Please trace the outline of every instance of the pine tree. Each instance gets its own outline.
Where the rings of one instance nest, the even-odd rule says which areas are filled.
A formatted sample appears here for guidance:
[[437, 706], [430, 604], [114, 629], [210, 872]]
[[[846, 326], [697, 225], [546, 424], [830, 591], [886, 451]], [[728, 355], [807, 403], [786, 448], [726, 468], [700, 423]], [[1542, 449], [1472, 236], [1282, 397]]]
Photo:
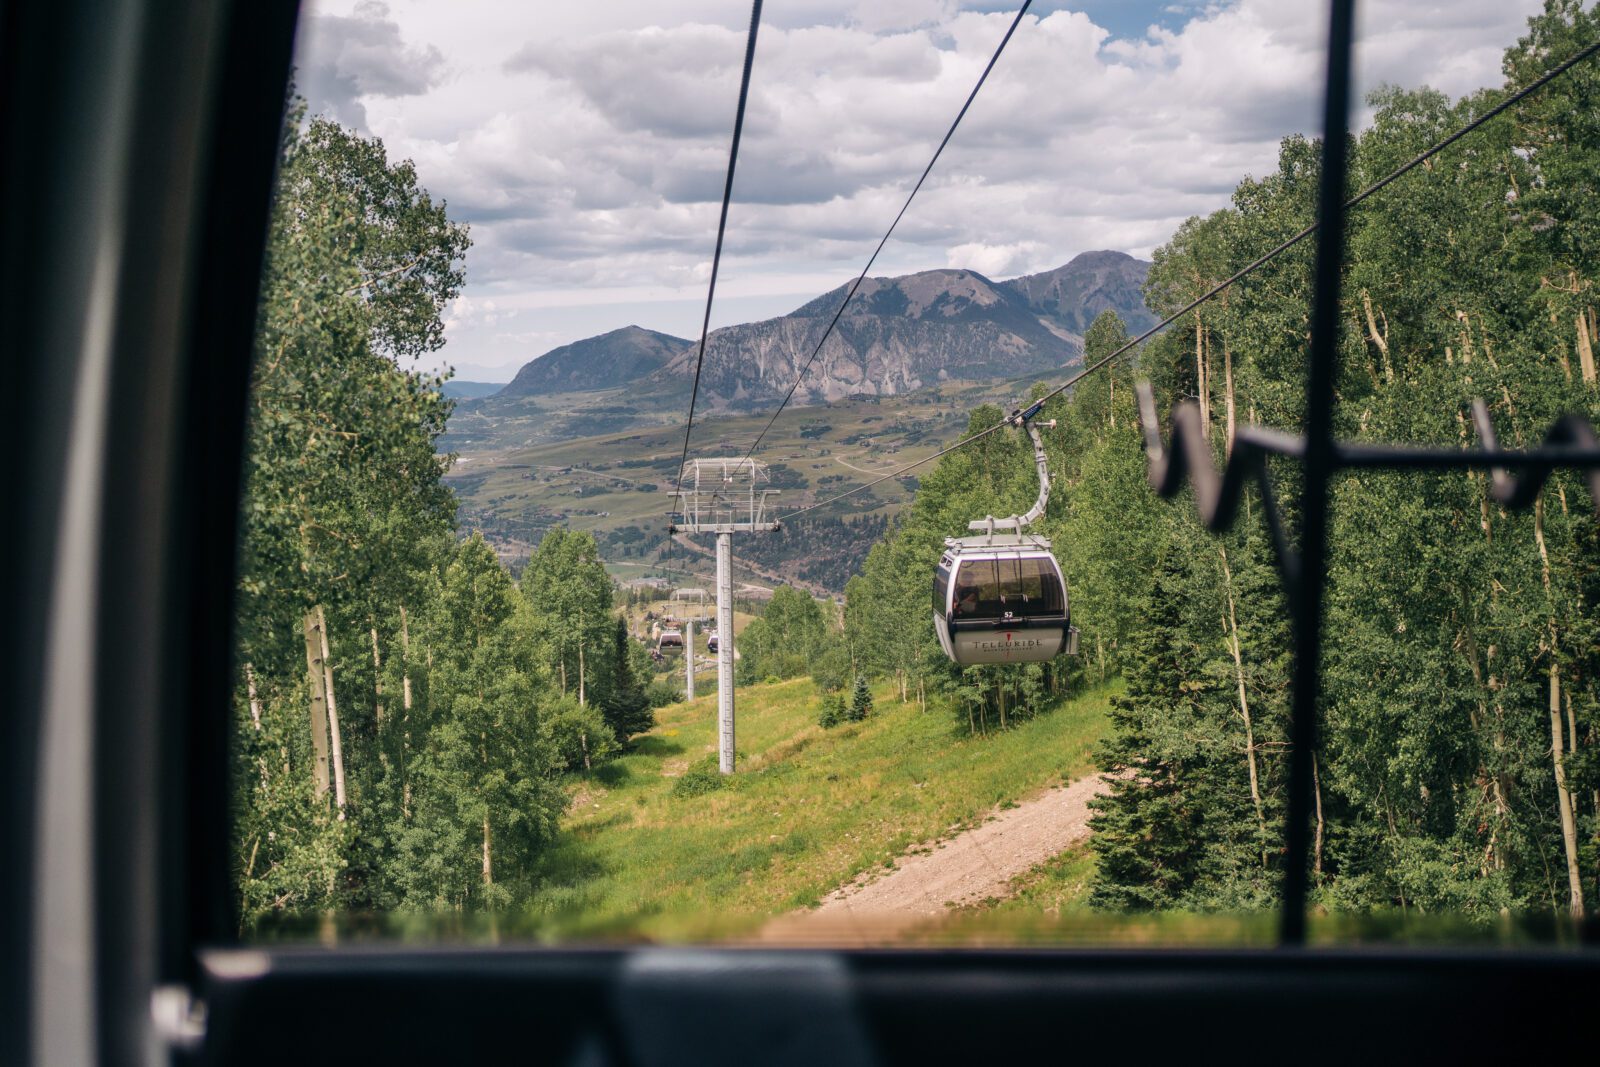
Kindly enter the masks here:
[[632, 736], [648, 732], [654, 725], [654, 713], [642, 682], [634, 669], [626, 621], [619, 616], [615, 623], [611, 656], [613, 676], [602, 702], [604, 721], [609, 726], [618, 742], [625, 742]]
[[1096, 756], [1111, 785], [1108, 795], [1091, 802], [1091, 847], [1098, 857], [1090, 899], [1095, 906], [1117, 910], [1143, 910], [1174, 905], [1194, 884], [1204, 861], [1204, 813], [1187, 787], [1191, 784], [1194, 755], [1182, 742], [1182, 723], [1194, 717], [1194, 693], [1199, 687], [1182, 607], [1187, 578], [1173, 548], [1158, 563], [1153, 586], [1138, 605], [1150, 623], [1133, 638], [1126, 670], [1127, 692], [1112, 699], [1111, 732]]
[[873, 709], [873, 700], [867, 680], [864, 676], [857, 675], [846, 715], [847, 721], [856, 722], [866, 721]]

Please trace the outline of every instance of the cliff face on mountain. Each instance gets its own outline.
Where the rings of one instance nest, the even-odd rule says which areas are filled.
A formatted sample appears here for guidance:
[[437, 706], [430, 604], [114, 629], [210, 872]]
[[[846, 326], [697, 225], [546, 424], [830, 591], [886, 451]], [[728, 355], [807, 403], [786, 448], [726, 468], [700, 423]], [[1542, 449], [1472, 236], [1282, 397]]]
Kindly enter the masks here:
[[1081, 337], [1097, 315], [1106, 310], [1117, 312], [1131, 333], [1138, 333], [1154, 325], [1157, 319], [1144, 304], [1141, 289], [1149, 268], [1149, 263], [1116, 251], [1095, 251], [1081, 254], [1062, 267], [1047, 272], [1017, 278], [1002, 284], [1028, 302], [1029, 306], [1052, 320], [1054, 324]]
[[[1107, 309], [1118, 312], [1133, 331], [1154, 322], [1139, 291], [1149, 264], [1118, 252], [1089, 252], [1052, 271], [999, 283], [962, 268], [933, 270], [895, 278], [867, 278], [796, 390], [795, 403], [820, 403], [856, 394], [889, 395], [911, 391], [951, 379], [1004, 379], [1049, 372], [1079, 359], [1083, 335], [1095, 316]], [[753, 407], [783, 396], [809, 359], [847, 292], [847, 285], [825, 294], [781, 317], [723, 328], [709, 335], [701, 379], [702, 398], [708, 409]], [[696, 344], [634, 326], [561, 347], [527, 364], [498, 396], [505, 398], [602, 389], [644, 380], [658, 396], [678, 396], [694, 373]]]
[[[893, 279], [870, 279], [864, 282], [803, 380], [795, 400], [801, 403], [823, 402], [854, 394], [880, 395], [907, 392], [949, 379], [1009, 378], [1062, 366], [1078, 354], [1077, 338], [1044, 322], [1020, 296], [976, 273], [964, 270], [936, 270]], [[709, 339], [700, 388], [713, 404], [735, 405], [782, 395], [806, 364], [846, 293], [844, 287], [819, 297], [784, 317], [720, 329]], [[660, 378], [692, 373], [694, 353], [689, 350], [658, 372]]]

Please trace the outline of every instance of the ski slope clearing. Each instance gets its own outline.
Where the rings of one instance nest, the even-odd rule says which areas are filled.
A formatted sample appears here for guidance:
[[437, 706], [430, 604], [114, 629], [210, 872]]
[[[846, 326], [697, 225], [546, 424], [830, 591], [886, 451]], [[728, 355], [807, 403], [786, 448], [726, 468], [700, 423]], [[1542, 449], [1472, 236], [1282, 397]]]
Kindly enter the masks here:
[[898, 941], [915, 928], [942, 919], [952, 908], [973, 905], [1007, 894], [1014, 878], [1089, 838], [1089, 801], [1108, 787], [1101, 775], [1093, 774], [998, 812], [980, 825], [929, 848], [916, 849], [896, 862], [893, 870], [874, 879], [861, 878], [827, 896], [818, 908], [781, 917], [765, 926], [760, 939], [769, 943], [853, 945], [885, 944]]

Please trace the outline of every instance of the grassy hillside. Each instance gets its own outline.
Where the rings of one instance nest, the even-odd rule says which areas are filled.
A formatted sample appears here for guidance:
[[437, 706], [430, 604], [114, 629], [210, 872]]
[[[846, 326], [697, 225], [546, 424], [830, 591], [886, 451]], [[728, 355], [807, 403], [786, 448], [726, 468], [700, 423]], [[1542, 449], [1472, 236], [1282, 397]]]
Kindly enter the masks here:
[[808, 679], [740, 689], [738, 727], [739, 773], [718, 790], [685, 796], [682, 775], [715, 753], [715, 702], [711, 697], [660, 709], [658, 727], [623, 758], [589, 778], [572, 780], [573, 804], [558, 842], [544, 857], [535, 912], [524, 917], [520, 934], [551, 938], [613, 938], [675, 940], [747, 934], [769, 917], [814, 903], [829, 891], [915, 847], [976, 824], [996, 807], [1089, 772], [1091, 748], [1104, 729], [1108, 691], [1091, 692], [1007, 733], [981, 738], [962, 737], [947, 709], [898, 703], [887, 688], [878, 690], [876, 715], [864, 723], [824, 730], [815, 725], [818, 697]]

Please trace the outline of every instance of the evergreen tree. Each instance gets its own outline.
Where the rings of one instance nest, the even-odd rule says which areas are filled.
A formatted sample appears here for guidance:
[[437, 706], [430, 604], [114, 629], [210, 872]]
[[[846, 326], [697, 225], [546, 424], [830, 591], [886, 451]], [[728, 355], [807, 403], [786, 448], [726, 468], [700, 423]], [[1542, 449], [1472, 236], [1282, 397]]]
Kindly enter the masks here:
[[1173, 905], [1196, 883], [1206, 847], [1201, 834], [1206, 816], [1190, 789], [1195, 754], [1183, 742], [1182, 722], [1194, 718], [1193, 696], [1204, 685], [1195, 675], [1192, 643], [1182, 608], [1186, 574], [1171, 550], [1158, 563], [1154, 584], [1139, 603], [1150, 623], [1132, 639], [1126, 675], [1127, 691], [1112, 700], [1112, 732], [1097, 754], [1100, 767], [1108, 775], [1110, 793], [1091, 802], [1091, 846], [1098, 858], [1090, 898], [1097, 906], [1121, 910], [1140, 910]]
[[639, 675], [636, 671], [631, 652], [633, 641], [629, 638], [625, 619], [617, 617], [615, 624], [611, 658], [613, 677], [602, 702], [604, 720], [618, 742], [626, 742], [630, 737], [647, 732], [654, 726], [654, 714]]
[[865, 721], [872, 712], [873, 702], [869, 686], [866, 677], [857, 675], [846, 714], [847, 721], [858, 722]]

